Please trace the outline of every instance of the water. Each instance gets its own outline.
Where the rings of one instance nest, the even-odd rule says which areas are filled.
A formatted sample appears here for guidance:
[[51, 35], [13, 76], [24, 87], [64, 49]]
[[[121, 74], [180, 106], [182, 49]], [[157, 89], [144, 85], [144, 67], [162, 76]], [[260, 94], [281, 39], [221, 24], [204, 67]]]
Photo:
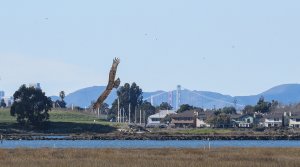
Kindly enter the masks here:
[[211, 147], [287, 147], [300, 148], [300, 141], [284, 140], [278, 140], [274, 141], [266, 140], [233, 140], [227, 141], [221, 140], [215, 141], [193, 140], [169, 140], [165, 141], [149, 140], [92, 140], [74, 140], [76, 141], [68, 140], [34, 140], [30, 141], [24, 140], [14, 140], [16, 141], [10, 140], [12, 141], [4, 141], [0, 144], [0, 148], [204, 148], [204, 147], [208, 148], [209, 143]]

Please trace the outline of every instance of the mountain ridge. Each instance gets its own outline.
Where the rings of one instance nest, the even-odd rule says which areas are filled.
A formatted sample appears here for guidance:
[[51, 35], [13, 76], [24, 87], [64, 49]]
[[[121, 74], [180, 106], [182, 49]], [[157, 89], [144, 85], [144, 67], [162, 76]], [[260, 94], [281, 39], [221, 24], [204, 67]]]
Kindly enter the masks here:
[[[237, 96], [225, 95], [217, 92], [205, 91], [199, 91], [195, 90], [191, 91], [186, 89], [181, 90], [181, 104], [188, 104], [204, 108], [220, 108], [226, 106], [232, 106], [236, 103], [233, 102], [236, 101], [237, 106], [254, 105], [262, 95], [267, 101], [276, 100], [284, 104], [296, 103], [300, 102], [300, 84], [283, 84], [281, 85], [275, 86], [263, 92], [256, 95], [242, 96]], [[90, 86], [92, 87], [83, 88], [73, 92], [69, 94], [65, 97], [65, 100], [69, 106], [73, 104], [75, 106], [79, 106], [83, 108], [91, 106], [91, 102], [96, 100], [101, 93], [105, 90], [105, 86]], [[158, 105], [164, 102], [169, 102], [174, 108], [176, 105], [176, 90], [168, 92], [167, 91], [159, 90], [160, 91], [148, 92], [143, 92], [143, 98], [150, 102], [151, 100], [151, 96], [156, 96], [152, 99], [153, 105]], [[111, 105], [117, 96], [115, 88], [108, 97], [105, 102]], [[51, 96], [52, 100], [56, 100], [60, 98], [55, 96]]]

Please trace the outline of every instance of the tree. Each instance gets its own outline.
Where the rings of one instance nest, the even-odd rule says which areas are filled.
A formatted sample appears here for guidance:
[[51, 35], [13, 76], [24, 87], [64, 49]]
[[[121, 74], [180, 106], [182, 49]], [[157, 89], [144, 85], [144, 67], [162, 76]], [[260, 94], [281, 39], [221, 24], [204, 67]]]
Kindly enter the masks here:
[[7, 106], [4, 100], [5, 99], [1, 99], [0, 106], [1, 107], [5, 108]]
[[66, 104], [65, 101], [57, 100], [55, 102], [55, 107], [64, 108], [66, 108]]
[[61, 99], [61, 101], [64, 101], [65, 96], [65, 92], [64, 91], [60, 91], [59, 95]]
[[237, 112], [235, 108], [236, 107], [225, 107], [222, 109], [222, 113], [229, 114], [236, 114]]
[[249, 105], [245, 106], [245, 107], [242, 112], [243, 114], [247, 114], [252, 115], [255, 113], [255, 110], [253, 106]]
[[230, 126], [230, 115], [223, 113], [218, 114], [220, 115], [214, 115], [210, 116], [207, 120], [207, 122], [213, 125], [215, 126], [213, 127], [219, 127], [224, 128]]
[[217, 121], [218, 127], [223, 127], [224, 128], [229, 126], [230, 124], [230, 115], [223, 113], [219, 114], [217, 117]]
[[166, 102], [162, 102], [159, 107], [159, 110], [172, 110], [173, 108], [171, 105]]
[[270, 110], [271, 112], [276, 110], [276, 109], [280, 107], [280, 103], [276, 100], [272, 100]]
[[271, 107], [271, 103], [269, 102], [267, 102], [265, 101], [263, 96], [262, 96], [257, 103], [257, 104], [254, 108], [256, 112], [264, 113], [268, 113], [269, 112]]
[[214, 109], [213, 111], [216, 116], [222, 113], [222, 109]]
[[130, 95], [129, 99], [131, 108], [131, 113], [132, 111], [131, 115], [132, 117], [135, 115], [133, 114], [137, 106], [140, 106], [143, 102], [143, 98], [142, 93], [143, 95], [142, 89], [134, 82], [133, 82], [130, 88]]
[[[143, 94], [142, 90], [136, 83], [132, 83], [131, 86], [129, 83], [125, 83], [123, 87], [122, 85], [117, 91], [117, 94], [119, 99], [120, 105], [120, 109], [124, 109], [125, 111], [125, 115], [128, 116], [129, 116], [129, 103], [130, 105], [130, 111], [131, 111], [130, 115], [132, 120], [133, 120], [135, 111], [137, 107], [141, 105], [143, 103], [142, 99], [143, 99], [142, 93]], [[115, 99], [115, 100], [112, 105], [111, 109], [110, 114], [115, 113], [113, 114], [117, 115], [118, 105], [118, 99]]]
[[106, 112], [109, 108], [109, 105], [107, 103], [103, 103], [100, 108], [101, 109], [99, 109], [101, 113], [102, 113]]
[[65, 96], [65, 92], [64, 91], [60, 91], [59, 95], [61, 99], [62, 100], [58, 100], [55, 102], [55, 106], [57, 106], [61, 108], [66, 108], [66, 102], [64, 100]]
[[52, 106], [52, 102], [50, 97], [45, 96], [45, 93], [40, 89], [36, 89], [33, 87], [27, 87], [23, 85], [14, 93], [13, 97], [14, 99], [14, 103], [12, 104], [10, 112], [11, 116], [17, 116], [17, 121], [22, 124], [31, 124], [36, 126], [41, 124], [49, 119], [49, 114], [47, 113], [51, 110]]
[[177, 113], [181, 113], [185, 111], [196, 109], [197, 108], [188, 104], [184, 104], [182, 105], [181, 105], [179, 109], [178, 108]]
[[145, 101], [144, 100], [142, 104], [141, 104], [139, 109], [140, 109], [145, 112], [145, 117], [146, 119], [151, 115], [155, 114], [156, 110], [157, 109], [153, 106], [152, 105], [150, 102]]

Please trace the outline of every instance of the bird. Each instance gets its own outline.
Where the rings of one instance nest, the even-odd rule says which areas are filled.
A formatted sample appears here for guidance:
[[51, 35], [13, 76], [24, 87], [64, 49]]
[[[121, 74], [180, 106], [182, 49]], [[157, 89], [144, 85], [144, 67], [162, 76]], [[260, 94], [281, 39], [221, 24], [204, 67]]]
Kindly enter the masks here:
[[118, 66], [120, 62], [120, 60], [119, 58], [115, 58], [113, 61], [113, 62], [109, 75], [109, 79], [108, 84], [104, 92], [102, 93], [94, 104], [93, 107], [93, 109], [97, 109], [100, 108], [100, 107], [111, 92], [113, 88], [117, 88], [116, 89], [119, 87], [120, 83], [121, 82], [119, 78], [118, 78], [115, 80], [117, 69]]

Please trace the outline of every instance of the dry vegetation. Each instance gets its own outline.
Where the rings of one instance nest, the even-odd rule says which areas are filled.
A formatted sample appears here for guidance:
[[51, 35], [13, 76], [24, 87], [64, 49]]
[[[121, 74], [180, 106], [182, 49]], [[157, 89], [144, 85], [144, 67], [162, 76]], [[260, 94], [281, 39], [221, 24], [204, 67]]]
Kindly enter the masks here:
[[253, 167], [300, 167], [300, 148], [223, 148], [207, 150], [199, 149], [171, 149], [165, 148], [167, 149], [0, 149], [0, 166], [19, 167], [19, 166], [38, 167], [42, 166], [45, 167], [51, 166], [60, 167], [76, 167], [87, 166], [91, 167], [100, 166], [120, 166], [137, 167], [141, 166], [145, 167], [160, 166], [169, 166], [174, 167], [185, 166], [202, 166], [209, 167], [213, 166], [220, 167], [230, 167], [234, 166]]

